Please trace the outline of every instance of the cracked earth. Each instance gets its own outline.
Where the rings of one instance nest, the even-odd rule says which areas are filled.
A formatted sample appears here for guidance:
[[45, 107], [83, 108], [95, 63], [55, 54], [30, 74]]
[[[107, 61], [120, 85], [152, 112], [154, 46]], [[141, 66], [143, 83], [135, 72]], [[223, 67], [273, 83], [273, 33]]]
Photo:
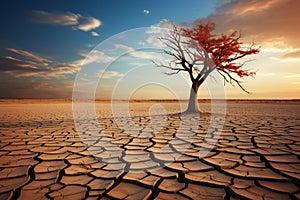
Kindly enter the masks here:
[[[200, 116], [197, 130], [192, 130], [192, 121], [179, 124], [182, 118], [175, 103], [165, 103], [165, 108], [168, 112], [162, 123], [162, 117], [149, 118], [148, 113], [149, 103], [134, 103], [131, 107], [131, 118], [119, 118], [126, 124], [129, 119], [136, 125], [130, 131], [138, 134], [131, 134], [118, 126], [109, 110], [109, 103], [98, 104], [97, 113], [100, 131], [87, 119], [78, 121], [85, 131], [80, 135], [75, 127], [70, 103], [34, 104], [28, 103], [24, 104], [18, 103], [0, 104], [0, 199], [187, 199], [300, 199], [300, 107], [299, 102], [229, 102], [225, 124], [221, 132], [216, 129], [206, 135], [210, 120], [209, 108], [205, 105], [201, 106], [205, 113]], [[154, 131], [151, 127], [151, 120], [157, 120], [163, 127]], [[199, 157], [200, 148], [208, 149], [213, 148], [203, 157]], [[90, 130], [97, 130], [97, 135]]]

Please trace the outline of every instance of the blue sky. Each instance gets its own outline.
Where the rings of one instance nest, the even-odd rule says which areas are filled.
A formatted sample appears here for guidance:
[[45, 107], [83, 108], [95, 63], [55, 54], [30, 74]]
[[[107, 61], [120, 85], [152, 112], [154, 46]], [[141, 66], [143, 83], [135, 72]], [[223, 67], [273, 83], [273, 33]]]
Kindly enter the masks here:
[[[184, 25], [190, 25], [199, 20], [203, 20], [215, 22], [217, 33], [241, 29], [244, 43], [250, 43], [254, 41], [261, 46], [261, 53], [255, 57], [248, 67], [258, 72], [256, 77], [243, 80], [245, 87], [253, 93], [252, 95], [245, 94], [237, 87], [225, 86], [227, 98], [250, 98], [257, 99], [262, 98], [283, 99], [300, 98], [300, 43], [298, 37], [300, 29], [298, 24], [300, 1], [286, 0], [262, 1], [254, 1], [233, 0], [229, 1], [215, 0], [208, 1], [202, 0], [191, 0], [187, 1], [177, 0], [133, 0], [129, 1], [121, 0], [116, 1], [92, 0], [87, 1], [73, 0], [30, 0], [24, 1], [18, 0], [3, 0], [0, 9], [0, 98], [71, 98], [75, 78], [82, 62], [97, 45], [117, 34], [137, 28], [161, 25], [165, 22], [173, 22]], [[104, 96], [98, 98], [109, 98], [114, 83], [123, 76], [125, 72], [134, 67], [129, 65], [133, 58], [140, 62], [141, 54], [138, 56], [130, 56], [130, 62], [120, 59], [111, 66], [112, 70], [105, 77], [106, 83], [98, 87], [98, 93], [109, 90]], [[108, 61], [114, 57], [108, 53], [117, 47], [121, 49], [129, 49], [134, 45], [139, 43], [133, 36], [126, 46], [119, 45], [117, 40], [104, 50], [99, 45], [92, 55]], [[185, 88], [173, 77], [164, 77], [182, 92], [181, 97], [188, 98], [189, 88]], [[154, 91], [148, 90], [142, 94], [149, 93], [143, 98], [150, 98], [148, 94], [164, 98], [172, 98], [156, 87]], [[201, 94], [203, 98], [209, 98], [209, 93], [203, 85]], [[130, 84], [135, 84], [132, 79]]]
[[[157, 23], [163, 19], [167, 19], [171, 21], [186, 22], [190, 22], [201, 16], [206, 16], [212, 11], [216, 3], [215, 1], [206, 1], [192, 0], [187, 3], [180, 1], [166, 0], [162, 3], [158, 0], [151, 1], [145, 0], [137, 0], [127, 1], [119, 0], [115, 1], [93, 0], [86, 1], [72, 0], [56, 0], [46, 1], [30, 0], [26, 1], [6, 0], [2, 2], [0, 10], [0, 22], [3, 28], [0, 33], [1, 43], [1, 50], [8, 47], [23, 49], [52, 57], [60, 61], [69, 61], [76, 58], [79, 51], [92, 49], [87, 46], [98, 44], [98, 43], [115, 34], [134, 28], [150, 26]], [[74, 31], [71, 26], [37, 23], [34, 15], [34, 11], [69, 13], [79, 14], [86, 17], [93, 17], [100, 20], [102, 24], [92, 31], [99, 33], [100, 37], [94, 37], [90, 34], [83, 31]], [[145, 14], [143, 10], [149, 10], [149, 14]]]

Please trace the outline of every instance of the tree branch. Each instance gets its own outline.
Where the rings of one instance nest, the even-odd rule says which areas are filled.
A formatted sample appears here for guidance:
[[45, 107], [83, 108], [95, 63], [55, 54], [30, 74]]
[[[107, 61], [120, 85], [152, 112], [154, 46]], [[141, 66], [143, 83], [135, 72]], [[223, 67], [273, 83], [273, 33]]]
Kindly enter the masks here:
[[219, 69], [219, 71], [225, 73], [230, 79], [230, 81], [228, 81], [230, 84], [234, 86], [235, 85], [231, 82], [233, 81], [245, 92], [249, 94], [252, 93], [248, 91], [241, 85], [241, 81], [238, 80], [233, 77], [226, 71], [222, 69]]

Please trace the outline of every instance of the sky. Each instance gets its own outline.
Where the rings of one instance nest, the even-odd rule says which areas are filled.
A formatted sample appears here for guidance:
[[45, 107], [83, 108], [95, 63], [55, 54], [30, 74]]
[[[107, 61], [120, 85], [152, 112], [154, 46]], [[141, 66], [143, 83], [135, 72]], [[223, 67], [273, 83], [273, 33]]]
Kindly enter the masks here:
[[[187, 1], [175, 0], [132, 0], [128, 1], [122, 0], [111, 1], [105, 0], [90, 0], [86, 1], [72, 0], [47, 0], [43, 1], [33, 0], [22, 1], [12, 0], [3, 0], [0, 9], [0, 98], [42, 98], [67, 99], [72, 98], [74, 86], [79, 87], [83, 90], [93, 90], [95, 97], [101, 99], [108, 99], [115, 95], [121, 98], [129, 95], [133, 98], [188, 98], [190, 84], [184, 75], [167, 76], [154, 66], [151, 61], [162, 56], [157, 51], [158, 47], [152, 34], [156, 31], [155, 26], [164, 28], [171, 22], [185, 26], [191, 26], [200, 21], [210, 21], [216, 24], [216, 33], [229, 33], [233, 30], [241, 31], [242, 36], [241, 40], [246, 44], [254, 42], [261, 47], [261, 52], [257, 55], [251, 56], [252, 62], [247, 63], [245, 68], [256, 71], [256, 76], [243, 79], [243, 86], [252, 93], [248, 94], [238, 88], [227, 84], [224, 89], [228, 99], [300, 99], [300, 41], [298, 37], [300, 29], [300, 24], [298, 20], [300, 16], [300, 1], [286, 0], [254, 0], [250, 1], [236, 0], [191, 0]], [[210, 98], [213, 92], [208, 83], [200, 87], [199, 98]]]

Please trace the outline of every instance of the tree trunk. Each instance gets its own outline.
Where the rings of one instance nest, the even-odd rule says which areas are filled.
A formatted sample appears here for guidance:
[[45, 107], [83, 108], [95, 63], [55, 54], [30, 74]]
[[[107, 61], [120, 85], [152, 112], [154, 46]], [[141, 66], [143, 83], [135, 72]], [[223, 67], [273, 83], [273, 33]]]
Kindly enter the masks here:
[[187, 110], [186, 109], [185, 113], [199, 113], [200, 111], [198, 105], [197, 93], [198, 91], [199, 85], [198, 81], [194, 81], [191, 88], [189, 102]]

